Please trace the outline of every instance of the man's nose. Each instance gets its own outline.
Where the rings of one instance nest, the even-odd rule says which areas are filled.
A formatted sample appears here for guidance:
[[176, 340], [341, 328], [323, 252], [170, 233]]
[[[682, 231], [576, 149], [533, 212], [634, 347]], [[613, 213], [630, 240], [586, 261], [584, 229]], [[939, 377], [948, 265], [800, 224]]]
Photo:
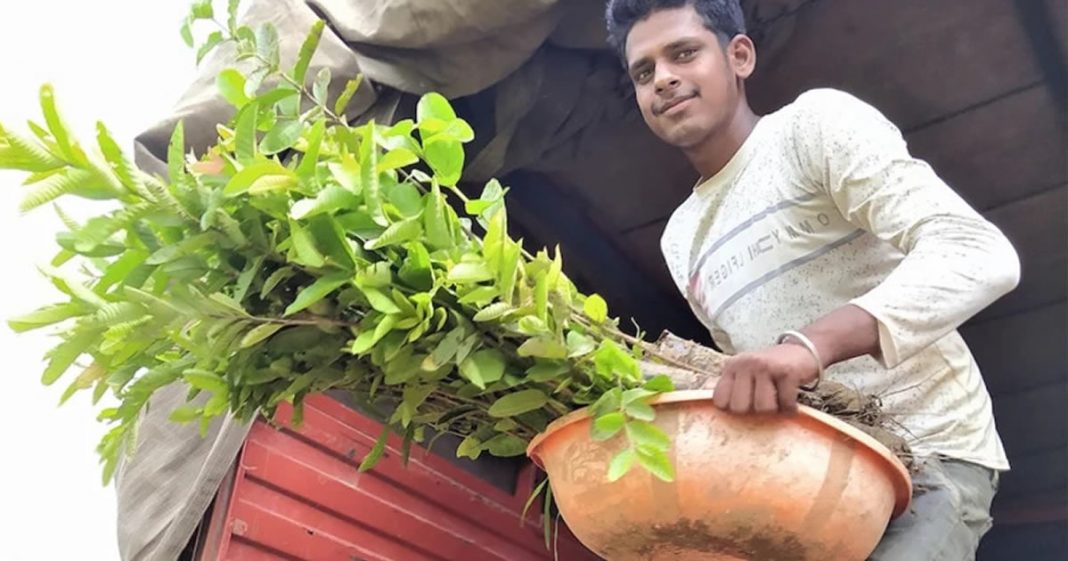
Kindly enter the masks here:
[[657, 93], [664, 93], [672, 91], [678, 88], [681, 83], [678, 77], [669, 71], [663, 71], [658, 68], [655, 78], [655, 86]]

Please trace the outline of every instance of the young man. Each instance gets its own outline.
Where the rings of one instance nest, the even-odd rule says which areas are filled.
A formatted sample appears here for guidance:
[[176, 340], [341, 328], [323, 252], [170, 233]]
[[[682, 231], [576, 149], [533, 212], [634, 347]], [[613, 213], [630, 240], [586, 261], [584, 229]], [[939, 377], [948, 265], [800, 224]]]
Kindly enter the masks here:
[[795, 410], [798, 390], [825, 377], [881, 397], [885, 410], [899, 422], [922, 467], [913, 482], [927, 490], [916, 497], [910, 511], [892, 523], [871, 560], [973, 560], [980, 539], [990, 526], [989, 507], [997, 487], [997, 473], [1009, 468], [993, 419], [990, 398], [974, 360], [956, 328], [1018, 284], [1019, 260], [1008, 240], [950, 189], [926, 164], [910, 155], [900, 132], [873, 107], [834, 89], [809, 91], [775, 113], [757, 117], [747, 104], [745, 84], [757, 59], [737, 0], [610, 0], [606, 9], [610, 38], [623, 57], [645, 122], [663, 140], [682, 149], [702, 177], [687, 200], [672, 215], [662, 239], [662, 249], [677, 286], [719, 346], [731, 355], [715, 388], [715, 405], [737, 414], [789, 412]]

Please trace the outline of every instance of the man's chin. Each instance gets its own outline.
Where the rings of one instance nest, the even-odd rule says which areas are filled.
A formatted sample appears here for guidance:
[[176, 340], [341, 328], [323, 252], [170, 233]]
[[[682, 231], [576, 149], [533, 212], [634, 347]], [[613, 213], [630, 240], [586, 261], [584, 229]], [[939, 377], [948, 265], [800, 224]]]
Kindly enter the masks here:
[[663, 141], [670, 145], [683, 150], [687, 150], [695, 147], [701, 144], [708, 136], [707, 131], [695, 126], [686, 126], [686, 124], [682, 124], [670, 130], [664, 131], [658, 135]]

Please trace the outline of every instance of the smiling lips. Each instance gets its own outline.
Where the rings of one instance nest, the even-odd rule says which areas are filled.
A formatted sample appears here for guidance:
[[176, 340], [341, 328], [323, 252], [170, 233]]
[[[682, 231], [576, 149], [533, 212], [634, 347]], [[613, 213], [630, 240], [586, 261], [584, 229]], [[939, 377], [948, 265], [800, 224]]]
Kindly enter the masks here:
[[698, 96], [695, 93], [676, 97], [669, 100], [659, 107], [656, 111], [656, 115], [664, 115], [677, 106]]

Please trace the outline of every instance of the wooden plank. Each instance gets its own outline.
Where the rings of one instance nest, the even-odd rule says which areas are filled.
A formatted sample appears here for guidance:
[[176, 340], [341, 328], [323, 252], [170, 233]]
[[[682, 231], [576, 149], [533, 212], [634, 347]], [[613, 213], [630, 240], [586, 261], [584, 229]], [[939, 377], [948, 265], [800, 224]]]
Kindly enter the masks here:
[[660, 141], [646, 127], [635, 107], [628, 118], [615, 121], [604, 121], [586, 131], [572, 162], [565, 168], [546, 175], [554, 184], [577, 200], [607, 230], [616, 232], [629, 230], [661, 217], [668, 216], [690, 193], [699, 176], [681, 151]]
[[620, 235], [623, 243], [631, 252], [639, 266], [665, 290], [678, 293], [678, 289], [671, 277], [660, 248], [660, 239], [666, 224], [666, 219]]
[[1068, 179], [1064, 163], [1065, 135], [1055, 119], [1055, 108], [1048, 91], [1041, 87], [1036, 87], [906, 136], [911, 150], [916, 156], [929, 162], [945, 180], [976, 208], [985, 209], [1066, 183]]
[[1043, 524], [1025, 525], [1001, 525], [995, 519], [995, 526], [981, 542], [977, 559], [984, 561], [1063, 561], [1068, 553], [1068, 533], [1063, 522], [1051, 522]]
[[[998, 496], [1002, 502], [1010, 503], [1017, 502], [1022, 498], [1050, 492], [1068, 487], [1068, 448], [1058, 448], [1010, 458], [1012, 470], [1002, 474]], [[1062, 502], [1068, 503], [1068, 499]]]
[[827, 0], [807, 3], [794, 17], [781, 18], [766, 27], [768, 59], [758, 51], [758, 70], [747, 88], [755, 107], [765, 111], [779, 107], [807, 88], [828, 86], [849, 90], [879, 107], [905, 129], [992, 98], [1042, 78], [1011, 3], [1003, 0], [981, 0], [933, 3], [926, 0], [859, 2], [852, 0]]
[[1021, 281], [1019, 287], [976, 316], [976, 322], [997, 318], [1065, 299], [1068, 294], [1068, 288], [1065, 281], [1068, 277], [1068, 221], [1068, 184], [988, 211], [984, 215], [1001, 229], [1017, 249], [1021, 263]]
[[1068, 501], [1064, 498], [1068, 491], [1065, 487], [1050, 492], [1023, 498], [1018, 501], [995, 503], [992, 509], [992, 515], [1001, 525], [1029, 525], [1053, 522], [1068, 522]]
[[1067, 314], [1068, 306], [1062, 302], [1027, 312], [963, 327], [961, 331], [981, 370], [989, 390], [996, 396], [1025, 391], [1048, 384], [1063, 382], [1068, 374], [1068, 353], [1065, 349], [1065, 342], [1068, 338]]
[[1068, 384], [1063, 382], [1038, 388], [1019, 394], [994, 398], [993, 405], [998, 430], [1010, 459], [1055, 449], [1068, 447]]

